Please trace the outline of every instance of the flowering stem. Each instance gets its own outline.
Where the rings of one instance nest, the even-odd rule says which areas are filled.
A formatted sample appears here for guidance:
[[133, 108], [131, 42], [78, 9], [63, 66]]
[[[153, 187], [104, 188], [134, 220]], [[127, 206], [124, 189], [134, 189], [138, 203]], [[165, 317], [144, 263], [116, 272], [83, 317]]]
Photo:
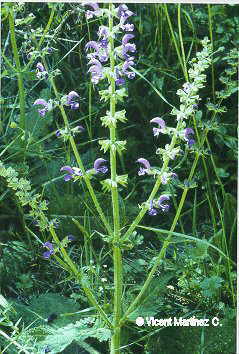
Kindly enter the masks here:
[[[131, 304], [121, 320], [121, 326], [125, 320], [126, 320], [128, 315], [135, 310], [135, 309], [144, 295], [157, 269], [160, 264], [161, 260], [164, 256], [167, 248], [170, 242], [172, 235], [173, 232], [176, 226], [182, 210], [188, 190], [189, 189], [185, 187], [183, 191], [179, 205], [167, 238], [164, 241], [162, 247], [156, 260], [141, 290], [135, 299]], [[197, 164], [199, 157], [199, 153], [196, 153], [196, 156], [193, 163], [189, 176], [188, 180], [189, 182], [192, 178], [194, 174]]]
[[[120, 235], [119, 201], [118, 200], [118, 191], [116, 179], [117, 175], [116, 170], [116, 151], [113, 147], [115, 143], [116, 139], [116, 127], [110, 127], [110, 138], [111, 142], [110, 157], [110, 161], [111, 177], [112, 185], [111, 194], [113, 210], [114, 235], [113, 240], [113, 252], [114, 274], [114, 317], [113, 319], [114, 333], [111, 339], [111, 354], [116, 354], [120, 353], [119, 349], [120, 345], [120, 328], [119, 323], [121, 319], [121, 308], [122, 286], [122, 259], [121, 250], [119, 245]], [[112, 36], [113, 23], [112, 8], [112, 4], [109, 4], [109, 27], [110, 37], [109, 41], [110, 49], [110, 62], [111, 74], [115, 72], [114, 47], [114, 40]], [[111, 93], [110, 102], [110, 113], [111, 117], [115, 117], [115, 108], [116, 104], [115, 99], [115, 78], [111, 75], [110, 78], [110, 89]]]
[[16, 40], [15, 34], [14, 17], [13, 10], [12, 7], [9, 13], [9, 23], [10, 35], [13, 53], [16, 65], [17, 71], [18, 88], [19, 92], [19, 96], [20, 116], [20, 120], [19, 125], [21, 129], [25, 130], [25, 95], [23, 81], [23, 76], [19, 57]]
[[[148, 209], [148, 204], [155, 196], [161, 184], [161, 177], [157, 178], [157, 179], [153, 189], [145, 204], [127, 231], [123, 236], [124, 240], [125, 239], [129, 236], [130, 236], [141, 220], [144, 216]], [[169, 150], [171, 150], [173, 149], [177, 139], [177, 135], [176, 133], [179, 129], [180, 131], [181, 123], [182, 122], [178, 122], [175, 133], [172, 139]], [[164, 162], [161, 170], [161, 174], [163, 174], [166, 170], [168, 166], [169, 162], [169, 158], [167, 158]]]
[[[98, 201], [93, 188], [90, 181], [89, 177], [84, 173], [85, 171], [82, 161], [76, 146], [73, 136], [70, 136], [70, 143], [77, 162], [79, 167], [83, 173], [84, 175], [85, 182], [90, 194], [95, 206], [104, 225], [107, 230], [107, 231], [110, 235], [112, 232], [111, 228], [108, 222]], [[65, 125], [66, 126], [68, 131], [70, 131], [68, 119], [64, 109], [63, 105], [59, 104], [59, 108], [61, 112]], [[54, 92], [57, 98], [59, 95], [54, 81], [52, 77], [51, 80], [51, 84], [53, 88]], [[43, 59], [44, 66], [47, 68], [47, 65], [45, 60]]]

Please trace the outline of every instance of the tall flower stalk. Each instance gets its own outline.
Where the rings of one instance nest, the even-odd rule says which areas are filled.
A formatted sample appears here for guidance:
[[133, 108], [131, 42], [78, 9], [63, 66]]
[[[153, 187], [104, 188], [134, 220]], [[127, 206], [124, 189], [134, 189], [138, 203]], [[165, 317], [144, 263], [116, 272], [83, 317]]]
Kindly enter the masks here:
[[[180, 101], [179, 110], [174, 107], [170, 114], [176, 116], [175, 127], [169, 127], [162, 117], [156, 117], [150, 120], [149, 123], [158, 125], [153, 127], [153, 134], [156, 140], [163, 133], [170, 137], [169, 143], [163, 148], [157, 148], [156, 153], [160, 158], [160, 167], [152, 167], [149, 161], [144, 157], [139, 157], [136, 162], [141, 165], [137, 175], [155, 179], [154, 186], [147, 199], [140, 207], [139, 213], [125, 232], [121, 234], [118, 185], [125, 186], [127, 182], [127, 175], [117, 175], [117, 156], [125, 149], [126, 141], [117, 141], [117, 132], [118, 124], [126, 121], [126, 110], [116, 111], [117, 103], [127, 96], [125, 88], [126, 79], [132, 79], [136, 76], [133, 68], [135, 64], [133, 55], [136, 51], [136, 45], [132, 43], [134, 26], [127, 21], [133, 14], [126, 5], [121, 4], [117, 7], [110, 3], [108, 9], [100, 9], [97, 3], [85, 3], [84, 6], [92, 8], [86, 10], [86, 18], [99, 17], [107, 21], [107, 25], [101, 25], [98, 30], [98, 41], [90, 40], [85, 47], [87, 54], [90, 75], [92, 84], [95, 85], [104, 80], [109, 84], [106, 89], [99, 91], [101, 99], [108, 103], [108, 109], [105, 116], [101, 117], [102, 125], [108, 129], [109, 139], [98, 141], [104, 153], [109, 152], [110, 172], [110, 177], [102, 181], [103, 190], [111, 193], [113, 227], [107, 219], [98, 201], [90, 180], [93, 175], [108, 173], [107, 160], [98, 156], [90, 170], [85, 170], [74, 140], [74, 131], [70, 127], [64, 105], [75, 111], [79, 106], [77, 92], [72, 91], [67, 95], [60, 98], [53, 79], [49, 78], [58, 101], [51, 101], [47, 102], [41, 98], [36, 100], [34, 104], [42, 106], [38, 111], [43, 119], [54, 106], [58, 106], [62, 115], [67, 133], [65, 137], [69, 140], [77, 162], [78, 167], [70, 166], [63, 166], [60, 171], [65, 173], [64, 180], [67, 182], [81, 180], [85, 182], [108, 235], [104, 237], [112, 249], [114, 274], [113, 307], [112, 321], [105, 312], [88, 286], [87, 276], [84, 279], [82, 272], [74, 264], [60, 243], [54, 230], [50, 226], [50, 231], [53, 238], [63, 256], [67, 269], [69, 267], [76, 278], [81, 284], [88, 298], [112, 332], [110, 347], [110, 354], [120, 354], [121, 340], [121, 329], [130, 314], [140, 303], [163, 257], [170, 242], [171, 236], [177, 224], [190, 186], [186, 185], [184, 190], [168, 235], [164, 242], [151, 270], [147, 276], [140, 292], [124, 313], [122, 308], [123, 286], [123, 274], [122, 253], [126, 244], [136, 245], [133, 240], [135, 230], [146, 213], [153, 217], [160, 213], [167, 213], [170, 207], [171, 196], [167, 194], [158, 194], [160, 187], [171, 182], [171, 179], [178, 177], [170, 165], [182, 152], [181, 147], [182, 143], [189, 149], [194, 150], [196, 156], [187, 182], [191, 183], [200, 154], [200, 149], [204, 141], [199, 141], [196, 126], [193, 130], [185, 121], [194, 120], [199, 100], [198, 91], [204, 86], [205, 78], [203, 71], [208, 68], [210, 61], [211, 47], [207, 38], [202, 41], [203, 49], [192, 62], [191, 69], [188, 70], [187, 82], [177, 91]], [[37, 64], [38, 76], [47, 76], [48, 70], [45, 59], [42, 64]], [[55, 256], [56, 251], [48, 240], [44, 245], [49, 249], [45, 253], [45, 257]], [[122, 35], [120, 46], [116, 46], [115, 38], [119, 39]]]
[[[118, 190], [116, 176], [117, 176], [116, 167], [116, 152], [114, 149], [110, 149], [110, 162], [111, 172], [112, 188], [111, 192], [113, 211], [114, 228], [113, 247], [114, 278], [114, 318], [113, 322], [114, 328], [114, 333], [111, 342], [111, 353], [119, 353], [120, 341], [120, 328], [119, 324], [121, 317], [121, 305], [123, 277], [122, 272], [122, 256], [119, 242], [120, 236], [120, 220], [119, 209]], [[113, 117], [115, 116], [115, 110], [116, 106], [115, 97], [115, 79], [113, 75], [111, 75], [110, 80], [110, 90], [111, 94], [110, 101], [110, 116]], [[110, 65], [111, 73], [115, 73], [114, 45], [114, 39], [112, 35], [110, 35], [109, 45], [110, 59]], [[112, 146], [114, 146], [116, 141], [116, 126], [113, 126], [109, 128], [110, 130], [110, 138]], [[109, 30], [110, 34], [113, 34], [113, 25], [112, 8], [112, 4], [110, 4], [109, 10]]]

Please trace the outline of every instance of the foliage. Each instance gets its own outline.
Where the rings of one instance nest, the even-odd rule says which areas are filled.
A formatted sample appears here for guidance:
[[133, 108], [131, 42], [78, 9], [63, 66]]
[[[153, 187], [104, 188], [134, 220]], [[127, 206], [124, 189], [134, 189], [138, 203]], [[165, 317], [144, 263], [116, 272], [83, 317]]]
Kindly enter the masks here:
[[[120, 8], [118, 4], [84, 5], [80, 3], [2, 3], [2, 86], [0, 132], [0, 288], [4, 297], [0, 294], [0, 345], [2, 353], [119, 353], [117, 345], [126, 353], [235, 353], [236, 253], [236, 163], [238, 158], [236, 128], [238, 79], [238, 19], [235, 15], [238, 5], [192, 4], [133, 4]], [[167, 318], [171, 316], [188, 318], [194, 315], [198, 318], [220, 318], [220, 326], [193, 328], [135, 326], [135, 318], [142, 317]], [[49, 258], [44, 257], [43, 248], [51, 251]]]

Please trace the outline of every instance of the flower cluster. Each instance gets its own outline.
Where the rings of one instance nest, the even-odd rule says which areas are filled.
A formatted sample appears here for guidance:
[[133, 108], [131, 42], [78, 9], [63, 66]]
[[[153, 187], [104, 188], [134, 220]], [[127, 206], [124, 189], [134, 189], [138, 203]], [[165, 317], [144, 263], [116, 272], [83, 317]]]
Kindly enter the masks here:
[[36, 101], [32, 104], [35, 105], [39, 105], [43, 107], [40, 109], [38, 109], [38, 112], [41, 117], [44, 117], [47, 112], [52, 109], [52, 104], [50, 102], [44, 101], [46, 100], [39, 98], [41, 99], [34, 100]]
[[79, 96], [75, 91], [71, 91], [67, 96], [67, 100], [66, 104], [69, 105], [72, 110], [75, 110], [79, 108], [79, 104], [76, 100], [76, 98], [79, 98]]
[[158, 125], [158, 126], [156, 129], [154, 126], [153, 131], [153, 135], [157, 137], [158, 137], [160, 133], [164, 133], [165, 132], [165, 128], [166, 126], [165, 122], [162, 118], [158, 117], [156, 117], [151, 120], [150, 119], [150, 123], [157, 123]]
[[[119, 21], [118, 25], [114, 26], [111, 33], [109, 27], [101, 25], [98, 30], [98, 41], [89, 41], [85, 47], [86, 51], [92, 50], [87, 54], [88, 62], [90, 66], [88, 70], [91, 74], [91, 80], [93, 84], [97, 84], [103, 79], [109, 75], [109, 68], [103, 66], [102, 63], [106, 63], [109, 59], [110, 45], [110, 37], [115, 37], [115, 33], [119, 33], [121, 30], [126, 32], [133, 31], [134, 27], [132, 24], [126, 23], [127, 19], [135, 13], [129, 11], [127, 5], [119, 5], [119, 8], [114, 8], [113, 14]], [[130, 54], [136, 52], [136, 45], [128, 42], [135, 37], [133, 36], [135, 35], [126, 33], [124, 35], [120, 46], [114, 49], [114, 56], [119, 58], [124, 61], [115, 66], [115, 72], [110, 74], [114, 77], [116, 85], [123, 85], [125, 82], [124, 76], [132, 80], [136, 74], [128, 69], [134, 65], [134, 57]], [[86, 17], [89, 18], [96, 16], [100, 16], [104, 14], [105, 9], [100, 9], [96, 3], [87, 3], [83, 5], [91, 6], [94, 11], [86, 11]]]
[[167, 203], [170, 199], [169, 195], [164, 194], [162, 195], [161, 195], [157, 201], [153, 200], [150, 201], [149, 206], [148, 213], [150, 216], [154, 216], [158, 214], [158, 210], [164, 212], [168, 212], [170, 205]]
[[[160, 117], [156, 117], [151, 120], [150, 123], [155, 123], [159, 126], [153, 128], [153, 133], [156, 138], [161, 134], [168, 134], [174, 136], [170, 144], [166, 144], [164, 148], [159, 148], [156, 150], [156, 154], [161, 154], [164, 162], [164, 167], [161, 171], [151, 167], [149, 161], [143, 158], [139, 158], [136, 162], [141, 164], [138, 174], [139, 176], [147, 174], [150, 175], [158, 175], [161, 179], [161, 184], [167, 184], [171, 178], [177, 178], [177, 175], [169, 170], [168, 164], [170, 159], [174, 160], [176, 156], [180, 154], [182, 151], [179, 146], [175, 146], [178, 140], [178, 138], [187, 142], [187, 146], [191, 147], [196, 142], [193, 138], [194, 134], [194, 130], [186, 126], [185, 120], [189, 118], [195, 114], [195, 110], [198, 109], [198, 103], [200, 99], [198, 95], [199, 88], [203, 88], [206, 77], [206, 75], [202, 73], [210, 64], [210, 56], [212, 52], [212, 48], [207, 37], [202, 42], [203, 50], [197, 54], [197, 59], [192, 59], [192, 68], [188, 70], [190, 82], [183, 83], [183, 88], [177, 91], [177, 94], [180, 98], [180, 109], [173, 108], [171, 112], [172, 115], [176, 115], [177, 119], [177, 124], [176, 128], [167, 127], [164, 120]], [[169, 200], [169, 196], [163, 194], [159, 199], [157, 203], [153, 200], [150, 201], [149, 208], [149, 215], [157, 215], [157, 211], [156, 206], [163, 211], [168, 211], [169, 205], [164, 202]], [[131, 36], [126, 38], [132, 39]], [[133, 51], [132, 47], [129, 51]]]
[[87, 6], [88, 6], [92, 8], [92, 10], [87, 10], [86, 13], [86, 18], [89, 19], [93, 18], [94, 16], [99, 17], [97, 16], [101, 16], [101, 9], [100, 9], [98, 4], [96, 3], [85, 3], [82, 5]]
[[184, 130], [184, 138], [187, 143], [189, 146], [190, 148], [195, 142], [195, 141], [192, 137], [193, 134], [194, 136], [194, 130], [191, 128], [187, 128], [185, 129]]
[[[102, 173], [104, 174], [108, 172], [108, 168], [104, 163], [108, 161], [102, 158], [99, 158], [95, 160], [93, 167], [93, 169], [87, 170], [86, 173], [91, 174], [95, 174]], [[82, 170], [76, 167], [64, 166], [59, 170], [61, 171], [65, 171], [68, 173], [64, 176], [64, 180], [67, 181], [68, 181], [75, 178], [76, 177], [82, 177], [83, 175]]]
[[48, 251], [46, 251], [43, 253], [43, 257], [46, 259], [49, 259], [52, 254], [53, 256], [54, 252], [54, 248], [52, 243], [48, 241], [44, 243], [43, 246], [44, 247], [48, 249]]
[[[41, 98], [34, 101], [33, 105], [39, 105], [43, 107], [39, 109], [38, 108], [38, 112], [41, 117], [43, 117], [47, 114], [46, 113], [54, 109], [55, 106], [59, 105], [59, 102], [51, 100], [47, 101]], [[73, 110], [75, 110], [79, 108], [79, 103], [75, 100], [79, 98], [79, 96], [75, 91], [71, 91], [68, 95], [62, 97], [61, 102], [61, 104], [68, 106]]]
[[63, 129], [58, 129], [55, 134], [56, 134], [57, 137], [66, 137], [70, 135], [70, 133], [74, 136], [76, 134], [84, 131], [86, 129], [83, 126], [79, 125], [78, 125], [75, 127], [70, 129], [70, 132], [67, 128]]
[[[43, 255], [42, 253], [43, 258], [48, 259], [53, 255], [58, 252], [59, 248], [59, 247], [54, 246], [52, 242], [46, 241], [48, 242], [43, 243], [43, 247], [47, 248], [47, 251], [43, 252]], [[61, 245], [62, 247], [66, 247], [70, 242], [74, 242], [75, 240], [75, 236], [71, 234], [69, 234], [61, 241]]]
[[38, 79], [44, 78], [46, 79], [48, 78], [48, 74], [44, 67], [42, 63], [38, 62], [36, 66], [37, 70], [37, 71], [36, 75]]
[[81, 170], [79, 168], [67, 166], [63, 166], [60, 170], [61, 171], [65, 171], [68, 173], [64, 176], [64, 180], [67, 181], [69, 181], [71, 179], [75, 176], [83, 176], [83, 174]]

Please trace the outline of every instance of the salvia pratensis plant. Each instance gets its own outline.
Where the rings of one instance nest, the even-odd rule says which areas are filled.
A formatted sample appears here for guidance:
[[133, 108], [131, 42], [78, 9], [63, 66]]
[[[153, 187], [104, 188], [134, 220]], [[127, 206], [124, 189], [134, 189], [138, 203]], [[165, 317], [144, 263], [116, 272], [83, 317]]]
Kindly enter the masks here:
[[[0, 175], [6, 179], [8, 187], [13, 189], [21, 205], [30, 207], [29, 215], [42, 232], [49, 236], [42, 243], [42, 257], [47, 260], [54, 258], [68, 272], [79, 282], [90, 304], [94, 306], [104, 326], [110, 330], [110, 354], [120, 354], [122, 344], [122, 329], [131, 314], [140, 304], [166, 252], [189, 190], [204, 141], [198, 139], [193, 122], [200, 102], [199, 91], [204, 87], [206, 79], [205, 72], [211, 63], [212, 49], [210, 42], [206, 37], [201, 41], [202, 49], [190, 63], [187, 82], [176, 92], [180, 102], [177, 108], [173, 106], [170, 114], [175, 117], [175, 123], [170, 127], [165, 117], [149, 117], [149, 124], [152, 128], [152, 136], [159, 146], [155, 152], [158, 158], [156, 167], [141, 152], [135, 162], [135, 171], [139, 178], [145, 178], [153, 180], [153, 187], [145, 201], [139, 205], [138, 214], [126, 228], [121, 221], [119, 187], [127, 187], [128, 174], [119, 175], [119, 154], [128, 149], [125, 141], [118, 140], [119, 127], [127, 122], [126, 110], [117, 110], [118, 103], [123, 103], [127, 96], [126, 84], [136, 76], [136, 50], [133, 20], [135, 14], [124, 4], [114, 5], [110, 3], [108, 8], [102, 8], [96, 3], [84, 3], [85, 14], [87, 21], [96, 18], [101, 20], [101, 24], [91, 40], [85, 46], [89, 77], [96, 91], [100, 83], [105, 88], [99, 91], [100, 99], [108, 104], [105, 115], [100, 118], [103, 127], [107, 130], [108, 138], [99, 140], [99, 155], [92, 165], [90, 169], [85, 169], [74, 139], [76, 133], [84, 134], [84, 126], [71, 127], [67, 115], [68, 110], [75, 111], [79, 110], [81, 98], [74, 88], [68, 93], [62, 96], [58, 91], [54, 79], [54, 75], [50, 74], [45, 58], [35, 64], [35, 74], [38, 79], [47, 80], [52, 87], [56, 98], [47, 101], [39, 96], [33, 103], [39, 112], [39, 119], [47, 119], [49, 111], [59, 109], [63, 119], [63, 126], [56, 133], [56, 138], [63, 138], [68, 141], [75, 156], [76, 166], [70, 166], [68, 161], [59, 168], [65, 183], [85, 183], [104, 228], [105, 234], [99, 233], [110, 248], [113, 261], [114, 286], [111, 300], [113, 304], [112, 313], [105, 311], [91, 287], [87, 274], [72, 260], [67, 251], [67, 245], [74, 240], [74, 236], [68, 235], [61, 242], [57, 235], [57, 220], [47, 220], [47, 202], [41, 199], [41, 195], [32, 193], [30, 182], [22, 178], [11, 167], [7, 168], [0, 161]], [[180, 172], [174, 170], [175, 162], [185, 151], [196, 154], [169, 232], [137, 296], [125, 309], [123, 306], [125, 293], [123, 267], [123, 257], [126, 244], [137, 245], [137, 235], [135, 231], [146, 214], [152, 217], [159, 217], [173, 209], [172, 196], [165, 188], [169, 185], [180, 181]], [[94, 189], [94, 179], [106, 176], [101, 182], [103, 191], [111, 194], [112, 221], [107, 217]], [[164, 147], [161, 143], [163, 134], [168, 141]]]

